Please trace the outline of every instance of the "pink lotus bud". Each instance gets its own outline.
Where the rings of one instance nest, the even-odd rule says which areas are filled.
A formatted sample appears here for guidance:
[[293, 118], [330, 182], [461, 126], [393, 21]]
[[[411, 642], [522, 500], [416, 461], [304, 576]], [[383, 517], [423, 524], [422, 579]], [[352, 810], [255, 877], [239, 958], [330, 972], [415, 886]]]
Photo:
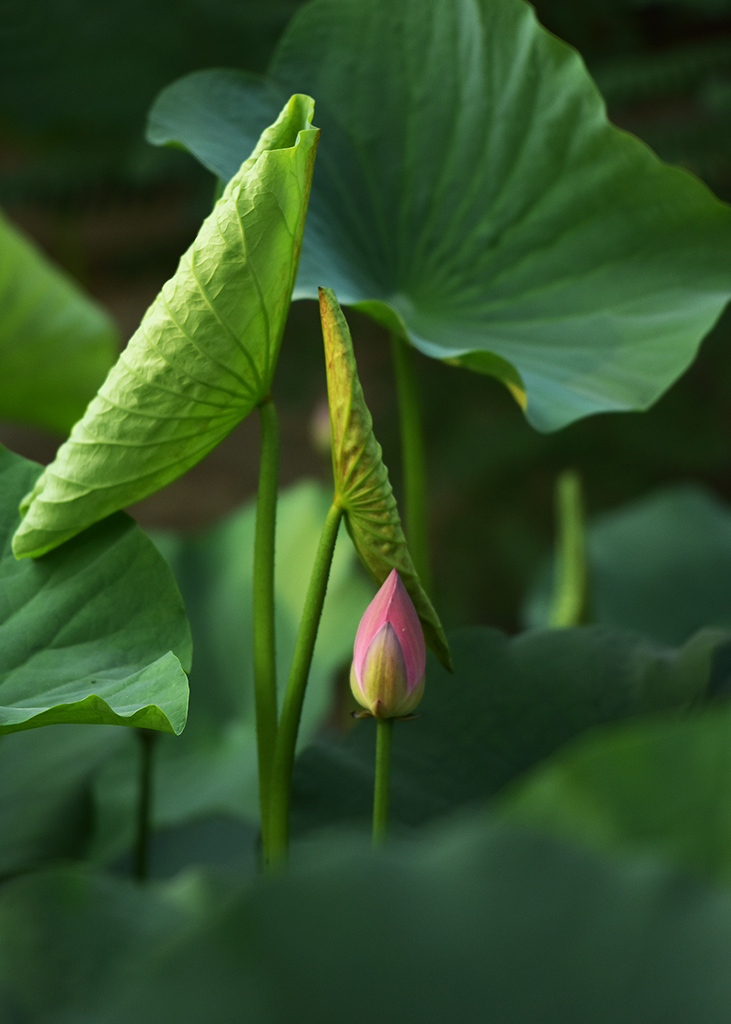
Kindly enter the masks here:
[[414, 606], [395, 568], [390, 574], [364, 613], [356, 634], [350, 678], [351, 689], [358, 703], [376, 717], [389, 718], [410, 715], [423, 696], [426, 656], [424, 634]]

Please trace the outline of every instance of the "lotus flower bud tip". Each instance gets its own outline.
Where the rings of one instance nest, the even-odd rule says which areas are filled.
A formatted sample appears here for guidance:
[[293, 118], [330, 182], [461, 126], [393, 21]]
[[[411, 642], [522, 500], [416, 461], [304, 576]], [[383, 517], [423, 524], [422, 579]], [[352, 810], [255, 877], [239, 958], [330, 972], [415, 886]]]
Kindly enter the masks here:
[[416, 610], [395, 568], [390, 574], [364, 613], [356, 634], [350, 678], [351, 689], [358, 703], [374, 716], [384, 718], [409, 716], [423, 696], [426, 656], [424, 635]]

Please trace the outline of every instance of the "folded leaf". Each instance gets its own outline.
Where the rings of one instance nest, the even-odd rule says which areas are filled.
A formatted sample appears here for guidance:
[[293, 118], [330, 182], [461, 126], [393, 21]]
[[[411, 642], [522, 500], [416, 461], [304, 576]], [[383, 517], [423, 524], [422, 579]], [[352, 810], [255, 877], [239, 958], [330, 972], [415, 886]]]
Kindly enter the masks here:
[[146, 496], [185, 472], [221, 441], [269, 393], [291, 297], [298, 262], [318, 133], [311, 125], [313, 101], [306, 96], [293, 96], [275, 123], [263, 133], [256, 148], [227, 186], [171, 280], [167, 282], [84, 416], [23, 503], [25, 517], [13, 543], [16, 557], [41, 555], [103, 517]]
[[346, 526], [361, 560], [377, 583], [382, 584], [392, 569], [396, 568], [417, 610], [427, 641], [445, 667], [451, 668], [449, 649], [441, 623], [420, 581], [412, 560], [401, 525], [397, 505], [382, 457], [382, 450], [373, 433], [371, 416], [366, 404], [358, 376], [349, 329], [333, 291], [322, 287], [319, 292], [326, 360], [331, 429], [335, 498], [343, 509]]

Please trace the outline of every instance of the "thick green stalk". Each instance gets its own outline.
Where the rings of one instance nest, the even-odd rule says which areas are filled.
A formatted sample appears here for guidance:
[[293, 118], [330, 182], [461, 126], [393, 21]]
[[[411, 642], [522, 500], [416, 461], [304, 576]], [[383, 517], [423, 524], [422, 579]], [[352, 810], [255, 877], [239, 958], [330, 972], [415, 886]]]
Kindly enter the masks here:
[[390, 718], [384, 719], [377, 718], [376, 723], [377, 727], [373, 819], [373, 843], [374, 847], [382, 845], [386, 838], [389, 802], [391, 756], [392, 736], [394, 719]]
[[555, 627], [566, 627], [578, 625], [586, 620], [587, 608], [587, 571], [585, 551], [581, 483], [577, 473], [568, 469], [558, 478], [555, 499], [557, 530], [553, 592], [549, 613], [549, 625]]
[[409, 343], [397, 334], [391, 334], [392, 351], [399, 409], [404, 486], [405, 532], [410, 552], [424, 589], [430, 594], [432, 590], [428, 529], [428, 494], [425, 450], [415, 362], [415, 354]]
[[289, 848], [289, 824], [292, 775], [298, 731], [307, 683], [326, 592], [330, 569], [342, 513], [341, 507], [334, 501], [325, 520], [309, 584], [278, 728], [272, 780], [269, 831], [264, 851], [265, 863], [277, 865], [286, 861]]
[[158, 732], [148, 729], [136, 729], [139, 742], [139, 752], [140, 758], [135, 849], [134, 860], [134, 875], [138, 882], [144, 882], [148, 876], [149, 852], [149, 839], [151, 828], [153, 757], [154, 746], [158, 736]]
[[253, 651], [260, 804], [263, 842], [265, 846], [268, 829], [271, 779], [277, 730], [277, 713], [275, 615], [274, 582], [276, 516], [279, 476], [279, 434], [276, 410], [272, 400], [270, 396], [259, 405], [261, 429], [261, 452], [254, 550], [253, 617]]

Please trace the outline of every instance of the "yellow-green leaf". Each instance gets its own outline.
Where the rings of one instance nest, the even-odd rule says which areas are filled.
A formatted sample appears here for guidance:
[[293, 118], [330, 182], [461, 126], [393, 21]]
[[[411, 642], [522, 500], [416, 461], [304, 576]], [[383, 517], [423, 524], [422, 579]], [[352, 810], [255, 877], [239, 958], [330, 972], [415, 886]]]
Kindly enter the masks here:
[[295, 280], [318, 136], [311, 123], [314, 103], [308, 96], [294, 95], [227, 186], [171, 280], [166, 283], [86, 413], [23, 503], [25, 517], [12, 543], [16, 557], [42, 555], [105, 516], [148, 495], [178, 477], [214, 448], [269, 392]]
[[396, 568], [417, 610], [427, 642], [445, 667], [451, 668], [449, 649], [441, 623], [418, 577], [401, 526], [397, 505], [382, 456], [382, 450], [373, 433], [371, 416], [366, 404], [358, 376], [349, 328], [332, 289], [319, 288], [320, 306], [326, 357], [335, 489], [335, 499], [343, 509], [346, 526], [361, 560], [378, 584], [382, 584], [392, 569]]

